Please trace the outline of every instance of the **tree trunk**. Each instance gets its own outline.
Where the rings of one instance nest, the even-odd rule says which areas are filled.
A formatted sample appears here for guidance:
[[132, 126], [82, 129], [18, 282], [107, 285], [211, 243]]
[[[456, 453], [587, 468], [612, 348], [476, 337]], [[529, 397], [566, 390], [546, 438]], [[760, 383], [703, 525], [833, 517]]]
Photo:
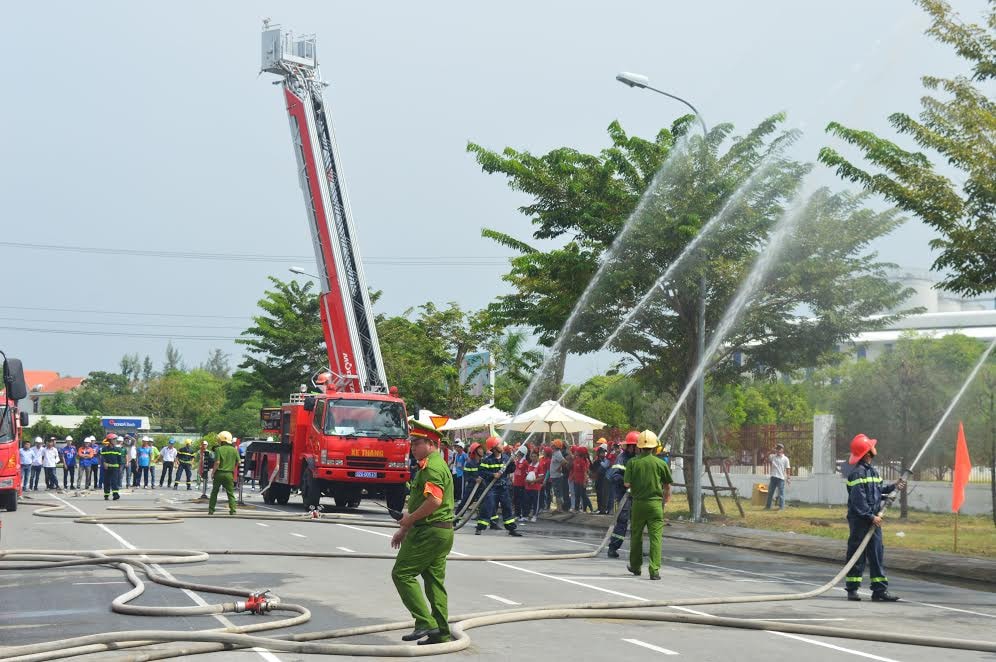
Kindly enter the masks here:
[[[693, 498], [695, 441], [695, 401], [696, 395], [693, 389], [688, 395], [683, 406], [683, 414], [686, 424], [684, 428], [684, 453], [689, 454], [693, 458], [683, 461], [683, 473], [689, 509], [692, 518], [694, 518]], [[701, 514], [704, 518], [708, 514], [704, 497], [701, 506]]]
[[990, 410], [989, 414], [990, 418], [991, 454], [990, 462], [991, 476], [991, 495], [993, 507], [993, 522], [996, 527], [996, 415], [996, 410], [996, 395], [990, 390]]

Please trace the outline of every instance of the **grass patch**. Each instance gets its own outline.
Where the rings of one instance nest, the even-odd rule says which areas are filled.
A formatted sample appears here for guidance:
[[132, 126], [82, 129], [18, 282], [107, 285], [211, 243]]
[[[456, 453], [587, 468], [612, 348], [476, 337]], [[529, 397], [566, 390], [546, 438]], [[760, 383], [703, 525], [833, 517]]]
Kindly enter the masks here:
[[[727, 515], [719, 516], [714, 497], [707, 497], [704, 502], [710, 514], [709, 521], [713, 523], [768, 530], [784, 531], [844, 540], [849, 536], [845, 506], [828, 506], [788, 503], [784, 511], [768, 510], [740, 499], [747, 517], [741, 519], [732, 498], [722, 498]], [[910, 511], [908, 520], [899, 520], [899, 509], [895, 507], [887, 512], [883, 526], [885, 547], [953, 553], [954, 514]], [[960, 515], [958, 525], [958, 554], [986, 558], [996, 558], [996, 528], [990, 515]], [[666, 511], [667, 518], [688, 517], [687, 502], [684, 495], [675, 495]]]

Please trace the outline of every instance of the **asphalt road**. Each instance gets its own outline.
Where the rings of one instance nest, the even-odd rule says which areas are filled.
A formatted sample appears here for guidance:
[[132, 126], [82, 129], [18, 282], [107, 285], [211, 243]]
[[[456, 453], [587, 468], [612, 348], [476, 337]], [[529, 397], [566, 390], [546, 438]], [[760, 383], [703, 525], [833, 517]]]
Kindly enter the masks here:
[[[449, 563], [447, 579], [451, 615], [511, 606], [798, 592], [823, 583], [839, 569], [833, 562], [821, 563], [777, 554], [665, 539], [665, 562], [660, 583], [629, 575], [622, 560], [599, 558], [566, 561]], [[676, 624], [580, 619], [515, 624], [471, 630], [472, 648], [450, 656], [492, 660], [658, 659], [676, 654], [694, 660], [805, 659], [809, 662], [855, 658], [878, 660], [992, 660], [991, 654], [901, 646], [872, 642]], [[89, 525], [32, 516], [33, 508], [23, 507], [14, 513], [3, 513], [2, 548], [105, 549], [131, 545], [138, 548], [280, 548], [330, 551], [389, 552], [390, 530], [363, 526], [233, 520], [223, 515], [166, 525]], [[166, 569], [179, 578], [250, 588], [270, 588], [285, 601], [310, 607], [314, 619], [296, 630], [309, 631], [409, 619], [392, 586], [389, 560], [332, 559], [320, 560], [229, 556], [198, 565], [171, 566]], [[899, 604], [845, 601], [842, 588], [808, 601], [698, 607], [693, 612], [770, 620], [793, 620], [866, 630], [996, 640], [996, 587], [949, 586], [891, 572], [892, 590], [904, 598]], [[119, 571], [103, 568], [0, 572], [0, 646], [17, 645], [96, 632], [144, 628], [203, 630], [220, 626], [216, 617], [161, 618], [123, 617], [109, 611], [111, 599], [129, 588]], [[458, 533], [454, 550], [464, 554], [577, 552], [596, 545], [602, 533], [540, 521], [522, 528], [526, 536], [516, 539], [492, 530], [477, 538], [468, 527]], [[220, 596], [199, 596], [152, 584], [139, 603], [190, 606], [198, 599], [216, 603]], [[322, 659], [311, 655], [242, 651], [186, 658], [241, 661]], [[159, 498], [186, 500], [196, 492], [140, 491], [125, 494], [119, 504], [153, 506]], [[106, 504], [99, 495], [75, 496], [69, 493], [55, 496], [87, 514], [104, 512]], [[397, 643], [395, 634], [355, 638], [354, 643]], [[385, 511], [367, 503], [357, 513], [382, 519]], [[264, 617], [238, 614], [227, 618], [237, 624]], [[295, 502], [279, 510], [303, 512]], [[263, 507], [255, 494], [247, 500]], [[53, 500], [42, 492], [35, 500]]]

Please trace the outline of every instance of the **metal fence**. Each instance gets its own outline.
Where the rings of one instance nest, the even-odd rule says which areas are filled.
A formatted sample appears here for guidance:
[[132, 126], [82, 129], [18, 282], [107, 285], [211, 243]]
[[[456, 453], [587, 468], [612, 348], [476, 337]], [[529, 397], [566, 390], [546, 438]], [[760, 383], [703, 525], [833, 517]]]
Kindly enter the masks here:
[[771, 424], [743, 426], [739, 429], [724, 431], [718, 439], [713, 439], [713, 444], [719, 447], [711, 450], [709, 454], [721, 454], [729, 457], [729, 468], [732, 473], [767, 473], [770, 469], [769, 456], [773, 454], [775, 445], [781, 443], [784, 447], [791, 464], [790, 474], [798, 475], [801, 469], [804, 475], [812, 465], [813, 424], [809, 423], [797, 425]]

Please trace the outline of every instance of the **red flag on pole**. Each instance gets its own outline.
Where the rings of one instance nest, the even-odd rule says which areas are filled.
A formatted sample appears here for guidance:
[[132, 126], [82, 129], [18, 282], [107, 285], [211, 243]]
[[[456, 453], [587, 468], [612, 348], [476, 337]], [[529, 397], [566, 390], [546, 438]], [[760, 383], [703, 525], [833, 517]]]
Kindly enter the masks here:
[[964, 501], [965, 491], [965, 487], [968, 481], [971, 470], [971, 463], [965, 438], [963, 425], [960, 421], [958, 432], [956, 447], [954, 472], [953, 479], [952, 512], [958, 513]]

